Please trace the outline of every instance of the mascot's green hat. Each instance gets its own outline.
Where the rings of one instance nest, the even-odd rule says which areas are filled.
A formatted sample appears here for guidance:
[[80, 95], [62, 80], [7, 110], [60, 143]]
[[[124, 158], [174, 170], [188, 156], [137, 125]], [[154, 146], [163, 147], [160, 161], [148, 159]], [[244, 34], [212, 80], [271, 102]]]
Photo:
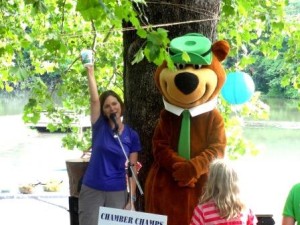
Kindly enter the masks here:
[[[170, 52], [171, 58], [174, 63], [191, 64], [206, 65], [210, 65], [212, 60], [212, 55], [211, 48], [212, 44], [210, 40], [202, 35], [203, 34], [195, 33], [188, 33], [186, 35], [172, 39], [170, 43]], [[187, 62], [183, 60], [182, 56], [183, 52], [186, 52], [189, 56], [191, 61]]]

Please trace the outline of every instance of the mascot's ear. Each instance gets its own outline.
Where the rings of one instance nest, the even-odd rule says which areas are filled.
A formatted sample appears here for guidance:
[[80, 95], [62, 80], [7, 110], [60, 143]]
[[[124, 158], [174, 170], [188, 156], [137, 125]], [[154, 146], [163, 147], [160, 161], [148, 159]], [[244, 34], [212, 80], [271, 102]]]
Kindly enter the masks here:
[[217, 57], [220, 62], [224, 60], [227, 56], [229, 52], [230, 48], [230, 47], [228, 42], [224, 40], [220, 40], [220, 41], [215, 42], [212, 47], [212, 51], [216, 57]]

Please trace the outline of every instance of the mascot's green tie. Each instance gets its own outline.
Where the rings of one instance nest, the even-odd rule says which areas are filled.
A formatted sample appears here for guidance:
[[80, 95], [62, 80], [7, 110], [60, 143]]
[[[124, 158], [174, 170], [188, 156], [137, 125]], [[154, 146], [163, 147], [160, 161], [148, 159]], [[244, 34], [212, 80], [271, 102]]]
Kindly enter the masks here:
[[188, 110], [184, 110], [182, 114], [183, 116], [181, 126], [179, 141], [178, 148], [179, 155], [183, 157], [188, 160], [190, 159], [190, 114]]

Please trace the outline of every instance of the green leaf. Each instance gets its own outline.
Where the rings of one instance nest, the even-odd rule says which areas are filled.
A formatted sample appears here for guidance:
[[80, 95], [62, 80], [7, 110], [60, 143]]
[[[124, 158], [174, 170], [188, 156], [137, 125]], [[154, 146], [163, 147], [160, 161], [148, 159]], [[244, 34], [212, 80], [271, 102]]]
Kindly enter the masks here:
[[50, 132], [54, 132], [58, 130], [59, 129], [55, 124], [51, 123], [47, 124], [47, 128], [46, 126], [47, 130], [49, 130]]
[[183, 60], [188, 63], [188, 62], [192, 61], [191, 60], [187, 52], [183, 52], [182, 57]]
[[133, 66], [133, 64], [137, 64], [138, 63], [144, 59], [144, 55], [143, 50], [141, 47], [136, 54], [135, 53], [134, 59], [131, 63]]
[[59, 50], [61, 46], [61, 44], [60, 40], [54, 39], [48, 39], [50, 40], [46, 40], [44, 43], [45, 48], [49, 51], [52, 52]]
[[165, 59], [165, 50], [164, 52], [161, 48], [158, 55], [158, 57], [157, 55], [153, 61], [156, 65], [161, 65]]
[[135, 16], [131, 16], [130, 19], [131, 24], [135, 27], [138, 28], [140, 28], [140, 22], [139, 21]]
[[288, 86], [289, 84], [290, 86], [290, 80], [289, 75], [285, 75], [281, 80], [281, 85], [284, 87]]
[[246, 17], [248, 12], [249, 4], [245, 4], [247, 3], [244, 1], [239, 1], [238, 4], [239, 2], [238, 8], [238, 12], [242, 15]]
[[236, 13], [234, 7], [232, 5], [226, 4], [224, 6], [223, 4], [222, 10], [222, 14], [223, 12], [225, 17], [230, 16], [236, 15], [234, 14]]
[[272, 27], [277, 29], [281, 31], [284, 29], [284, 23], [282, 22], [273, 22], [272, 25]]
[[97, 7], [99, 6], [99, 2], [103, 3], [102, 4], [104, 3], [100, 0], [101, 1], [97, 0], [77, 0], [76, 11], [81, 11], [86, 10], [90, 8]]
[[2, 56], [6, 53], [6, 49], [2, 47], [0, 47], [0, 56]]
[[16, 78], [17, 81], [23, 81], [28, 77], [28, 73], [27, 73], [26, 69], [17, 66], [15, 67], [10, 68], [9, 73]]
[[8, 30], [9, 29], [5, 26], [4, 25], [0, 25], [0, 35], [5, 35]]
[[156, 44], [158, 43], [148, 42], [147, 42], [144, 52], [145, 55], [147, 59], [151, 62], [155, 61], [155, 59], [159, 57], [160, 51], [160, 47]]
[[5, 83], [5, 89], [8, 93], [9, 92], [13, 91], [13, 87], [12, 87], [7, 83]]
[[105, 4], [100, 0], [78, 0], [77, 3], [76, 7], [76, 11], [79, 11], [86, 22], [87, 21], [96, 20], [101, 18], [104, 14], [105, 11], [108, 15], [109, 14], [108, 11], [109, 11]]
[[36, 1], [32, 3], [32, 8], [33, 6], [32, 10], [33, 14], [38, 14], [40, 13], [45, 14], [47, 12], [47, 8], [44, 2], [44, 0], [36, 0]]
[[39, 0], [24, 0], [25, 4], [33, 4]]
[[147, 32], [143, 29], [137, 29], [137, 34], [140, 38], [144, 38], [144, 40], [147, 36]]

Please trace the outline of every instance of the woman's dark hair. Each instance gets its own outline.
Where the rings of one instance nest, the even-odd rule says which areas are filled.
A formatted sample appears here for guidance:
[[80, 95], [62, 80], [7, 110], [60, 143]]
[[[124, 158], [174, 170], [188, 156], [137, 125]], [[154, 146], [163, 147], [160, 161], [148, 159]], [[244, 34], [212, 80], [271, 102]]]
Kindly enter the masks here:
[[103, 107], [104, 103], [107, 98], [107, 97], [112, 96], [116, 98], [120, 104], [121, 106], [121, 116], [122, 116], [125, 110], [125, 105], [121, 98], [118, 94], [111, 90], [106, 90], [108, 91], [104, 91], [100, 96], [100, 107], [101, 115], [105, 116], [103, 111]]

